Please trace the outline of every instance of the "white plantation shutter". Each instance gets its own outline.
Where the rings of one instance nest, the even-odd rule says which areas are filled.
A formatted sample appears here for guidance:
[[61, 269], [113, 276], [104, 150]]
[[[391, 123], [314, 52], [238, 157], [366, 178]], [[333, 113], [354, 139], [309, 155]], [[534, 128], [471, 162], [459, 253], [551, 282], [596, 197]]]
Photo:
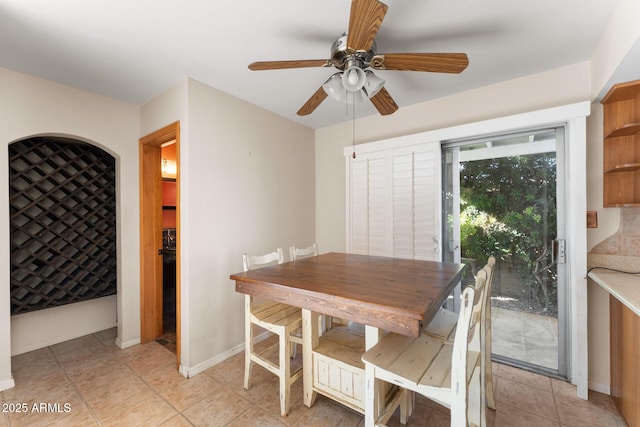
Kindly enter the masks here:
[[439, 260], [440, 256], [437, 245], [440, 240], [440, 184], [441, 180], [440, 173], [440, 147], [438, 143], [435, 148], [414, 154], [413, 172], [414, 176], [414, 185], [413, 189], [414, 199], [413, 209], [414, 213], [414, 238], [413, 242], [414, 252], [414, 259]]
[[401, 148], [389, 148], [367, 151], [368, 144], [358, 146], [359, 153], [355, 159], [345, 154], [349, 179], [347, 183], [347, 250], [353, 253], [436, 260], [440, 257], [435, 246], [439, 235], [440, 143], [424, 143]]
[[372, 255], [384, 255], [386, 252], [386, 244], [389, 237], [388, 231], [386, 226], [387, 188], [387, 184], [385, 168], [386, 159], [382, 158], [377, 158], [368, 160], [368, 253]]
[[382, 156], [371, 155], [373, 156], [359, 156], [351, 162], [351, 215], [352, 221], [350, 234], [352, 242], [350, 252], [362, 254], [386, 255], [387, 228], [385, 224], [386, 218], [385, 212], [387, 191], [385, 176], [385, 169], [386, 159]]
[[368, 233], [369, 228], [368, 213], [368, 159], [359, 158], [351, 163], [351, 225], [350, 229], [351, 239], [351, 252], [360, 254], [364, 254], [368, 253], [369, 242]]
[[413, 190], [414, 185], [413, 166], [413, 153], [401, 155], [392, 156], [393, 168], [392, 176], [393, 208], [393, 254], [398, 257], [409, 258], [413, 257], [414, 217], [414, 212], [413, 207], [414, 203]]

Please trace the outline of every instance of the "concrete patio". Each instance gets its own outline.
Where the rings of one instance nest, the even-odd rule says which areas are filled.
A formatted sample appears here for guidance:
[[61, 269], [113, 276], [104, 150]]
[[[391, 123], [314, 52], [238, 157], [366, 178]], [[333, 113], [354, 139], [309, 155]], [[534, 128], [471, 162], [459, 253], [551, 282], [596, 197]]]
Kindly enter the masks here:
[[522, 361], [554, 370], [558, 370], [558, 335], [557, 318], [501, 308], [492, 307], [492, 353], [498, 355]]

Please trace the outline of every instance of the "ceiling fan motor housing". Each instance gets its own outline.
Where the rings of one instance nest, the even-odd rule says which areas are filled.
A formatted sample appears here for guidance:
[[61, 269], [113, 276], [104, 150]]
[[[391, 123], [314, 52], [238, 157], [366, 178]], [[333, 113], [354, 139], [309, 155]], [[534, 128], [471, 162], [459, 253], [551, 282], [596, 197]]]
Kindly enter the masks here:
[[329, 62], [335, 67], [340, 70], [343, 71], [351, 65], [347, 64], [352, 60], [356, 60], [362, 69], [368, 68], [372, 59], [376, 53], [376, 43], [374, 41], [371, 47], [368, 51], [354, 51], [347, 46], [347, 33], [345, 32], [331, 45], [331, 58]]

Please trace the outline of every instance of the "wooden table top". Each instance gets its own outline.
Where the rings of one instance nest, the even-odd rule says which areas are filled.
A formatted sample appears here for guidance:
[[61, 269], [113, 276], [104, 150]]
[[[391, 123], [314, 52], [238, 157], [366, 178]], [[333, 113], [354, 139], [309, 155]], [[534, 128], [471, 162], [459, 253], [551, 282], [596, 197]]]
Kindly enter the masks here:
[[465, 265], [461, 264], [339, 253], [328, 253], [317, 256], [231, 275], [231, 279], [236, 281], [236, 292], [276, 301], [410, 336], [419, 336], [424, 322], [430, 320], [459, 281]]

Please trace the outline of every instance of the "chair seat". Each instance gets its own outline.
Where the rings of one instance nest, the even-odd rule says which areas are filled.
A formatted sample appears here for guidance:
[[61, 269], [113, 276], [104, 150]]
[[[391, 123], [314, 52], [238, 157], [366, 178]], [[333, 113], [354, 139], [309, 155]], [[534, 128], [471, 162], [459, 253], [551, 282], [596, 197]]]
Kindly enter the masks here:
[[442, 308], [441, 307], [434, 317], [425, 329], [425, 333], [436, 338], [439, 338], [444, 340], [453, 341], [455, 334], [458, 318], [458, 314], [452, 311]]
[[[451, 364], [453, 348], [453, 342], [443, 340], [424, 334], [417, 338], [413, 338], [393, 333], [389, 333], [384, 337], [373, 347], [363, 355], [362, 360], [376, 366], [376, 377], [404, 388], [415, 391], [425, 388], [443, 389], [443, 396], [451, 386]], [[467, 351], [467, 382], [471, 379], [475, 367], [479, 366], [480, 352]], [[438, 401], [449, 408], [448, 398]], [[433, 397], [433, 389], [429, 394]]]
[[302, 324], [302, 317], [300, 308], [272, 301], [267, 301], [255, 306], [251, 314], [252, 318], [252, 322], [257, 324], [264, 328], [273, 332], [273, 327], [284, 327], [296, 324], [295, 328], [300, 328]]

